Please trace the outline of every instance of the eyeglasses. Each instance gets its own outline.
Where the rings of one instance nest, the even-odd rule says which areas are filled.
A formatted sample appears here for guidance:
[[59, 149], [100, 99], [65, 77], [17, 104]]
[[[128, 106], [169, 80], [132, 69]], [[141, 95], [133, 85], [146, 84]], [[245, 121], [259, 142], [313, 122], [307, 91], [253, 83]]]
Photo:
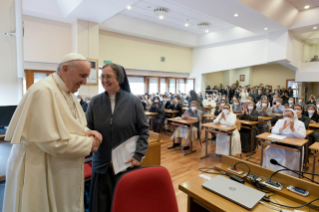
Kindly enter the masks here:
[[102, 75], [98, 77], [100, 78], [98, 79], [111, 79], [115, 77], [111, 75]]

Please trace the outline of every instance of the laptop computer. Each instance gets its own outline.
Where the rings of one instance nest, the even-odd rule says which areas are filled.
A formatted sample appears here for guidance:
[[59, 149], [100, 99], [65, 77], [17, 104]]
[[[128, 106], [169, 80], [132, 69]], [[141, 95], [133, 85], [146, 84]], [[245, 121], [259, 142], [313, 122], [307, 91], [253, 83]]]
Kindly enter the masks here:
[[215, 177], [202, 184], [203, 187], [239, 205], [249, 210], [252, 210], [256, 205], [265, 195], [265, 193], [237, 182], [225, 177], [219, 175]]

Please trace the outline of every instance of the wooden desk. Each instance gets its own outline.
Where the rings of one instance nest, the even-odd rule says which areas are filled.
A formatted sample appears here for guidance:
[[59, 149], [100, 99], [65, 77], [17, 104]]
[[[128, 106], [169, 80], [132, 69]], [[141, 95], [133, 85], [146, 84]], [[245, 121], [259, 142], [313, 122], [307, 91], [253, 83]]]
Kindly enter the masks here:
[[179, 113], [181, 113], [177, 110], [166, 109], [164, 110], [166, 114], [170, 114], [170, 117], [174, 117]]
[[145, 157], [142, 161], [142, 166], [144, 167], [148, 166], [161, 165], [161, 146], [163, 143], [164, 142], [160, 140], [160, 134], [150, 131], [150, 136], [148, 140], [149, 145], [148, 150], [146, 153]]
[[[224, 212], [248, 212], [248, 210], [216, 194], [205, 189], [201, 185], [208, 180], [206, 180], [198, 176], [197, 176], [185, 182], [180, 184], [179, 189], [188, 195], [188, 212], [205, 212], [209, 211]], [[290, 191], [285, 188], [280, 191], [275, 190], [277, 194], [270, 198], [271, 201], [290, 206], [298, 206], [306, 203], [318, 197], [319, 197], [319, 186], [313, 183], [287, 175], [278, 172], [272, 179], [283, 183], [285, 187], [290, 185], [302, 188], [310, 192], [308, 196], [304, 197]], [[239, 159], [223, 155], [221, 156], [221, 164], [214, 168], [230, 173], [230, 172], [225, 170], [240, 161]], [[275, 171], [247, 162], [250, 167], [251, 173], [260, 176], [269, 177]], [[272, 212], [277, 211], [262, 204], [257, 204], [255, 208], [251, 211], [256, 212]], [[247, 167], [243, 164], [238, 164], [236, 167], [247, 171]], [[310, 207], [319, 205], [318, 201], [311, 203]], [[304, 207], [297, 210], [308, 211], [308, 207]], [[217, 175], [209, 174], [204, 174], [210, 177], [214, 177]], [[246, 182], [245, 185], [252, 187], [252, 185]], [[243, 175], [239, 175], [237, 176], [243, 177]], [[283, 207], [275, 206], [283, 209]], [[214, 172], [219, 172], [215, 171], [211, 171]], [[270, 203], [266, 203], [271, 205]]]
[[319, 123], [310, 123], [309, 126], [309, 128], [313, 128], [317, 130], [319, 129]]
[[[171, 118], [167, 120], [172, 122], [176, 123], [172, 125], [179, 126], [185, 126], [185, 125], [189, 128], [190, 132], [190, 148], [189, 152], [184, 154], [185, 155], [186, 155], [196, 152], [196, 150], [193, 150], [192, 132], [192, 130], [193, 124], [198, 123], [198, 120], [189, 120], [178, 118]], [[173, 145], [170, 147], [167, 148], [170, 149], [174, 148], [174, 138], [173, 140]], [[198, 130], [200, 130], [199, 128]]]
[[241, 115], [241, 113], [234, 113], [237, 117]]
[[[302, 157], [302, 149], [303, 147], [307, 147], [308, 144], [308, 140], [304, 139], [303, 139], [288, 137], [285, 138], [280, 140], [280, 139], [269, 138], [268, 136], [273, 134], [266, 132], [262, 134], [261, 134], [255, 137], [262, 139], [263, 140], [265, 140], [261, 142], [261, 161], [260, 165], [262, 166], [263, 158], [263, 151], [264, 145], [267, 146], [272, 146], [300, 153], [299, 170], [300, 171], [301, 171]], [[293, 148], [276, 144], [264, 142], [267, 141], [274, 141], [279, 143], [286, 144], [294, 146], [298, 148], [297, 150]], [[306, 155], [307, 153], [309, 151], [306, 151]], [[308, 148], [305, 149], [308, 150]]]
[[279, 119], [283, 118], [283, 114], [281, 113], [272, 113], [272, 117]]
[[204, 121], [203, 119], [204, 124], [205, 123], [209, 121], [207, 120], [214, 120], [217, 116], [213, 114], [206, 114], [204, 115], [203, 116]]
[[266, 124], [267, 126], [267, 132], [271, 131], [270, 130], [268, 124], [268, 122], [272, 120], [273, 117], [265, 116], [258, 116], [258, 122], [261, 124]]
[[[315, 172], [315, 170], [316, 158], [319, 157], [318, 150], [319, 152], [319, 143], [317, 142], [316, 142], [310, 146], [309, 149], [314, 150], [315, 150], [313, 157], [313, 166], [312, 173], [314, 174]], [[314, 176], [313, 174], [312, 176], [312, 180], [314, 180]]]
[[233, 131], [237, 129], [236, 126], [232, 126], [232, 127], [224, 125], [211, 123], [206, 123], [208, 124], [202, 124], [202, 127], [204, 127], [205, 133], [205, 139], [206, 145], [205, 156], [203, 156], [199, 159], [207, 158], [205, 157], [211, 156], [216, 157], [216, 155], [214, 154], [208, 153], [208, 139], [207, 141], [208, 136], [208, 132], [225, 135], [229, 136], [230, 140], [229, 145], [229, 155], [231, 156], [232, 137], [232, 135]]
[[[254, 141], [253, 126], [258, 124], [260, 122], [256, 121], [240, 120], [239, 121], [241, 124], [241, 128], [247, 129], [251, 130], [251, 153], [250, 153], [246, 155], [247, 157], [252, 155], [256, 153], [256, 152], [253, 148]], [[247, 160], [251, 159], [249, 158], [245, 159]]]
[[214, 109], [215, 109], [215, 107], [209, 106], [205, 106], [204, 109], [205, 111], [206, 109], [208, 113], [211, 113], [211, 110]]
[[150, 129], [153, 130], [153, 120], [158, 113], [154, 112], [145, 111], [145, 113], [146, 117], [150, 119], [151, 123]]

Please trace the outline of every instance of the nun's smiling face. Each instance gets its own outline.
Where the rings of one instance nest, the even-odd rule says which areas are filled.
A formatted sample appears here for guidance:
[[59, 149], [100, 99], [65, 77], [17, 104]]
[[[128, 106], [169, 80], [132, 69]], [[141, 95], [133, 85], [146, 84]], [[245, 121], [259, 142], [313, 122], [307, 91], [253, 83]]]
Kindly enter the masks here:
[[103, 69], [101, 77], [101, 81], [104, 89], [111, 95], [112, 95], [116, 94], [117, 90], [118, 92], [120, 88], [118, 79], [117, 78], [115, 71], [109, 66], [108, 66]]

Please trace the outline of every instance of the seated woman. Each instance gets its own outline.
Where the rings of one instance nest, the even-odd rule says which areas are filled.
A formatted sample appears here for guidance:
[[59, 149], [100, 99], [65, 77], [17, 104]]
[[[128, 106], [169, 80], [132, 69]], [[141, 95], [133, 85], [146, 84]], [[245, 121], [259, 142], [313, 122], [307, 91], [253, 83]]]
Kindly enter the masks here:
[[[171, 139], [175, 140], [173, 139], [177, 138], [177, 141], [175, 142], [173, 146], [176, 147], [176, 146], [180, 146], [181, 140], [183, 138], [187, 139], [186, 140], [183, 150], [188, 150], [189, 148], [189, 143], [191, 139], [193, 141], [197, 139], [197, 135], [201, 118], [201, 111], [198, 110], [198, 102], [196, 101], [192, 101], [191, 104], [191, 108], [186, 111], [185, 112], [182, 117], [182, 119], [193, 120], [197, 120], [198, 122], [194, 124], [192, 129], [192, 133], [190, 133], [190, 129], [187, 127], [181, 126], [176, 129], [171, 138]], [[192, 137], [190, 137], [190, 134], [192, 134]]]
[[[213, 123], [216, 124], [220, 124], [230, 126], [236, 126], [236, 122], [237, 120], [236, 116], [232, 111], [230, 104], [226, 104], [223, 108], [222, 113], [220, 113]], [[229, 136], [220, 134], [217, 134], [216, 143], [216, 154], [230, 155], [229, 154]], [[240, 136], [238, 130], [234, 130], [232, 134], [232, 138], [231, 155], [235, 156], [233, 155], [241, 154], [241, 147]]]
[[[265, 116], [270, 117], [272, 114], [272, 110], [267, 99], [263, 99], [260, 106], [256, 108], [257, 112], [258, 112], [258, 116]], [[259, 134], [263, 133], [267, 131], [267, 126], [271, 127], [271, 122], [269, 121], [268, 120], [267, 124], [262, 124], [262, 123], [257, 125], [258, 127], [258, 132]]]
[[[271, 159], [275, 159], [281, 164], [293, 170], [299, 170], [299, 164], [300, 156], [299, 152], [296, 152], [277, 147], [267, 146], [264, 153], [263, 162], [263, 167], [271, 169], [275, 171], [283, 168], [276, 165], [271, 164], [270, 161]], [[279, 119], [272, 130], [272, 134], [276, 134], [296, 138], [300, 138], [302, 139], [306, 137], [306, 130], [305, 126], [303, 122], [298, 120], [297, 113], [291, 109], [287, 109], [284, 114], [284, 119]], [[298, 174], [293, 173], [289, 171], [284, 171], [284, 173], [293, 176], [298, 177]], [[278, 143], [274, 142], [278, 145], [283, 145]], [[292, 145], [288, 147], [293, 147]]]
[[[203, 106], [206, 107], [210, 107], [215, 108], [216, 106], [216, 102], [212, 100], [212, 96], [209, 94], [206, 100], [203, 101]], [[215, 112], [213, 110], [209, 110], [211, 111], [211, 115], [212, 114]]]
[[171, 102], [168, 96], [166, 95], [164, 95], [163, 98], [163, 104], [165, 109], [169, 109], [169, 108], [171, 104]]
[[[242, 148], [243, 150], [248, 151], [255, 150], [255, 149], [257, 145], [257, 140], [256, 135], [258, 134], [258, 130], [255, 124], [250, 131], [250, 129], [248, 129], [242, 128], [240, 131], [241, 142]], [[239, 119], [244, 120], [253, 121], [257, 121], [258, 119], [258, 113], [256, 110], [254, 102], [249, 102], [246, 107], [243, 108], [242, 113], [239, 117]], [[254, 137], [253, 147], [251, 147], [251, 130], [253, 130], [253, 139]]]
[[290, 97], [288, 101], [288, 105], [290, 109], [291, 108], [292, 109], [294, 105], [294, 98]]
[[154, 117], [153, 122], [153, 131], [156, 132], [160, 132], [162, 128], [165, 116], [164, 107], [160, 100], [158, 96], [156, 96], [152, 105], [149, 109], [149, 112], [154, 112], [159, 113]]
[[317, 123], [319, 120], [319, 115], [317, 114], [317, 110], [315, 106], [316, 105], [310, 104], [307, 107], [307, 115], [310, 119], [310, 123]]
[[223, 107], [226, 103], [226, 100], [221, 99], [223, 100], [220, 101], [220, 105], [215, 108], [214, 115], [216, 115], [216, 116], [220, 114], [222, 111]]
[[241, 113], [242, 111], [241, 104], [240, 106], [240, 102], [237, 98], [234, 102], [234, 104], [232, 106], [233, 113]]

